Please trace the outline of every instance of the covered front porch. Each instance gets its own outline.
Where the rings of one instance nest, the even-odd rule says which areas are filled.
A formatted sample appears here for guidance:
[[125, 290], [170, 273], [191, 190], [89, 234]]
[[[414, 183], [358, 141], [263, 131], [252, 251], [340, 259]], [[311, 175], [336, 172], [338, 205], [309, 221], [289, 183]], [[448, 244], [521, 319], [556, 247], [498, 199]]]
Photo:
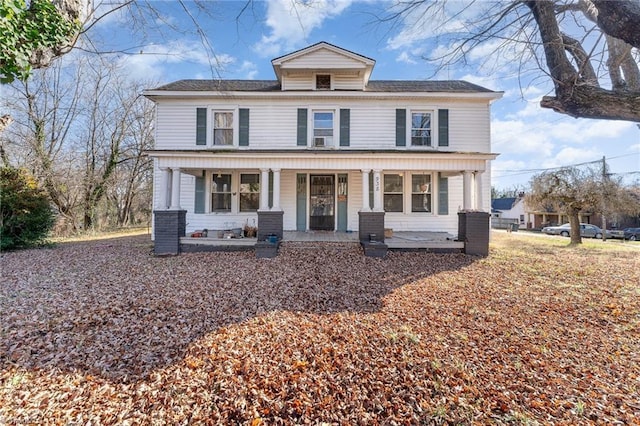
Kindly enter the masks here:
[[[232, 236], [232, 241], [220, 241], [219, 233], [248, 226], [257, 230], [257, 246], [274, 237], [280, 242], [330, 239], [357, 242], [373, 249], [434, 249], [468, 237], [461, 232], [456, 212], [484, 212], [486, 208], [490, 176], [485, 172], [488, 161], [494, 154], [430, 152], [346, 152], [306, 150], [299, 152], [241, 152], [155, 152], [157, 189], [154, 199], [154, 233], [157, 254], [161, 250], [179, 252], [194, 246], [243, 247], [252, 244]], [[156, 238], [169, 235], [173, 249]], [[206, 230], [208, 234], [206, 240], [190, 240]], [[395, 236], [386, 236], [386, 230], [392, 230]]]

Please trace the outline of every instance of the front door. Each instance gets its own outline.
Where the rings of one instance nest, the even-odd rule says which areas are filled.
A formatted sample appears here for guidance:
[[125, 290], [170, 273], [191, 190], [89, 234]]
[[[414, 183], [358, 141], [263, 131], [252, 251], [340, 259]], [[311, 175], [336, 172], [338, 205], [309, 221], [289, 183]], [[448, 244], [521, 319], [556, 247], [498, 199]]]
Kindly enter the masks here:
[[310, 230], [328, 230], [333, 231], [335, 228], [335, 175], [310, 175]]

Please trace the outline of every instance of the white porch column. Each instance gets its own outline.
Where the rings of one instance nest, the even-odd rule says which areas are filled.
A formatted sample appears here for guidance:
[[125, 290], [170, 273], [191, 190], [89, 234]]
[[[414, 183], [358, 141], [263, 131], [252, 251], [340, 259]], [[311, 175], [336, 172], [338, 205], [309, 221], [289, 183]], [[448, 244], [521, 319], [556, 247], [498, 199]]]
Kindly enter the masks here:
[[[261, 169], [260, 202], [259, 210], [264, 211], [269, 211], [268, 201], [269, 191], [268, 192], [269, 182], [269, 169]], [[275, 204], [275, 199], [274, 202]]]
[[172, 210], [181, 210], [180, 203], [180, 190], [181, 172], [180, 168], [172, 168], [172, 178], [171, 199], [171, 203], [169, 209]]
[[280, 202], [280, 175], [281, 169], [272, 169], [273, 173], [273, 202], [272, 211], [281, 211]]
[[472, 171], [463, 171], [463, 210], [472, 210]]
[[382, 179], [381, 181], [382, 170], [373, 170], [373, 174], [374, 196], [374, 202], [373, 211], [379, 212], [383, 211], [382, 202]]
[[169, 182], [169, 169], [165, 167], [158, 168], [161, 172], [159, 185], [158, 198], [156, 204], [157, 210], [166, 210], [168, 205], [167, 200], [168, 200], [169, 188], [168, 186]]
[[369, 188], [369, 177], [370, 169], [362, 169], [362, 207], [361, 211], [365, 211], [366, 212], [370, 211]]
[[475, 171], [475, 210], [484, 211], [483, 206], [483, 194], [482, 175], [483, 171]]

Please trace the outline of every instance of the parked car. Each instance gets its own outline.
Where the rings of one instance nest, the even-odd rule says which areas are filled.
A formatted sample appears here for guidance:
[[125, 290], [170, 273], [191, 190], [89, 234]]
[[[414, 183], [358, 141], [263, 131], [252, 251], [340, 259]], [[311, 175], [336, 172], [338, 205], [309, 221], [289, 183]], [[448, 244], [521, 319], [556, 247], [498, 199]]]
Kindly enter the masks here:
[[624, 238], [625, 240], [636, 241], [640, 241], [640, 228], [626, 228], [623, 230], [624, 234]]
[[612, 239], [624, 239], [624, 231], [622, 230], [606, 230], [606, 237]]
[[[602, 230], [598, 227], [594, 225], [581, 223], [580, 226], [580, 231], [581, 237], [602, 238]], [[570, 225], [571, 224], [567, 223], [559, 226], [554, 226], [544, 227], [542, 230], [543, 233], [551, 235], [559, 235], [567, 237], [570, 236]]]

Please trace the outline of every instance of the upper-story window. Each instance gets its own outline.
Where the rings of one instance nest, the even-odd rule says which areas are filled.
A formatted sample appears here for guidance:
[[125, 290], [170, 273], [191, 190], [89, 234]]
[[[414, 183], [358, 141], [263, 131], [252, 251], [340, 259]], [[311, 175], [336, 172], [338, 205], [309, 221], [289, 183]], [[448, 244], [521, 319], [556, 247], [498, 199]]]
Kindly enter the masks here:
[[317, 75], [316, 76], [316, 82], [315, 86], [316, 90], [330, 90], [331, 88], [331, 75], [325, 74], [319, 74]]
[[213, 145], [233, 145], [233, 112], [214, 111], [213, 114]]
[[315, 111], [313, 114], [313, 147], [322, 147], [333, 146], [334, 122], [334, 113], [331, 111]]
[[412, 112], [411, 127], [411, 146], [431, 146], [432, 122], [430, 112]]

